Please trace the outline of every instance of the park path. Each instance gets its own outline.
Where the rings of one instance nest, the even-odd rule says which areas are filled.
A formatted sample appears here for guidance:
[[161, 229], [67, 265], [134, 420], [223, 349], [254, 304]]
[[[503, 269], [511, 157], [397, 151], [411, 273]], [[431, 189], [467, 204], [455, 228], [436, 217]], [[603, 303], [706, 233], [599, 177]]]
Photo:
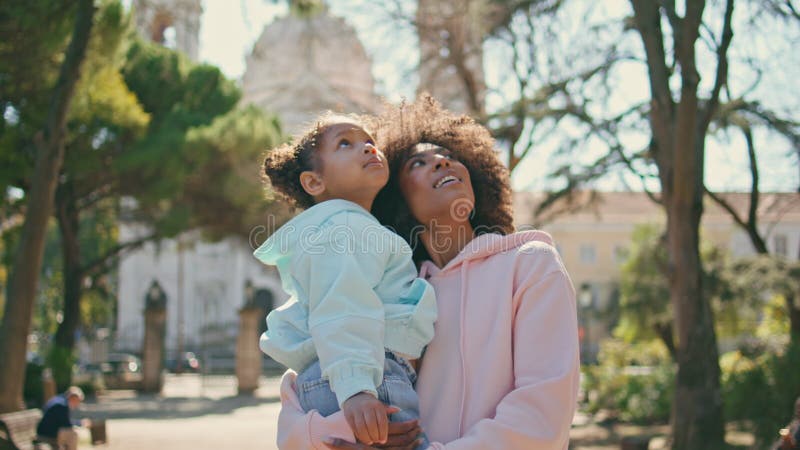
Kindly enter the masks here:
[[[78, 417], [105, 418], [109, 443], [96, 447], [100, 450], [216, 450], [232, 448], [239, 450], [274, 450], [279, 408], [279, 375], [263, 377], [254, 396], [237, 396], [235, 376], [200, 376], [196, 374], [167, 375], [163, 392], [160, 396], [138, 395], [132, 391], [110, 391], [96, 399], [88, 400], [82, 406]], [[666, 426], [639, 427], [625, 424], [618, 424], [602, 426], [592, 422], [585, 414], [577, 413], [571, 432], [571, 449], [594, 450], [618, 450], [621, 437], [634, 434], [663, 435], [669, 431]], [[80, 429], [80, 448], [90, 449], [88, 430]], [[651, 442], [650, 450], [664, 449], [664, 438], [658, 437]], [[752, 442], [752, 436], [733, 436], [741, 443]]]
[[[163, 392], [160, 396], [138, 395], [132, 391], [110, 391], [96, 400], [88, 401], [82, 406], [79, 416], [93, 418], [105, 418], [108, 443], [96, 448], [108, 450], [181, 450], [224, 449], [228, 448], [270, 450], [278, 448], [274, 445], [277, 428], [279, 377], [262, 377], [260, 387], [253, 397], [236, 396], [236, 382], [233, 376], [201, 376], [194, 374], [179, 375], [167, 375]], [[81, 448], [90, 448], [88, 430], [81, 430]]]

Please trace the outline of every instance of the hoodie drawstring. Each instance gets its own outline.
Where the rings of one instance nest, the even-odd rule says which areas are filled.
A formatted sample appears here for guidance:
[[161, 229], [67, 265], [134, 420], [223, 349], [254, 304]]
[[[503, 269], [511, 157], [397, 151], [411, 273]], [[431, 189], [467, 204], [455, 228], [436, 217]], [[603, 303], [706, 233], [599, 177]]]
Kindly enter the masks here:
[[458, 431], [458, 436], [462, 436], [466, 393], [466, 385], [467, 385], [465, 364], [464, 360], [465, 348], [465, 338], [466, 334], [465, 325], [465, 317], [467, 284], [466, 286], [469, 261], [465, 260], [461, 265], [461, 284], [460, 307], [460, 358], [462, 374], [462, 384]]

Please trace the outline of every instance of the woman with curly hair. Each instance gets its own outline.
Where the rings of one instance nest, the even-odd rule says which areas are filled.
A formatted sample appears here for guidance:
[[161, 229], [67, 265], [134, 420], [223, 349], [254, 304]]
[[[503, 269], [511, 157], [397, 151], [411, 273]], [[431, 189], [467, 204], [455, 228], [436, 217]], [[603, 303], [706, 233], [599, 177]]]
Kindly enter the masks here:
[[[410, 243], [421, 275], [435, 288], [439, 312], [434, 337], [421, 360], [416, 387], [419, 396], [420, 426], [430, 440], [430, 449], [562, 450], [568, 447], [570, 425], [575, 410], [579, 375], [577, 323], [574, 289], [549, 235], [540, 231], [514, 232], [508, 172], [496, 156], [489, 131], [469, 118], [448, 113], [428, 95], [413, 103], [389, 108], [370, 126], [390, 165], [390, 181], [373, 203], [372, 213]], [[293, 388], [295, 374], [287, 371], [281, 386], [282, 409], [278, 425], [278, 446], [283, 449], [373, 449], [356, 442], [340, 412], [324, 418], [314, 411], [304, 413]], [[415, 422], [390, 424], [388, 443], [374, 448], [414, 448], [419, 430]]]

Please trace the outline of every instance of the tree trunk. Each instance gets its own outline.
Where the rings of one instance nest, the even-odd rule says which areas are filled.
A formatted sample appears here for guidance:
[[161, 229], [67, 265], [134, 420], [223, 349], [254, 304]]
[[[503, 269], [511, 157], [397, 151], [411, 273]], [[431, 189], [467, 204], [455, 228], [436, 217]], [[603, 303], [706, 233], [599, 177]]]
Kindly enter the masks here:
[[705, 449], [724, 449], [724, 434], [719, 376], [718, 352], [710, 305], [702, 295], [702, 271], [698, 246], [702, 191], [699, 196], [682, 202], [674, 198], [668, 207], [673, 211], [667, 215], [671, 266], [670, 288], [678, 335], [676, 388], [672, 408], [673, 438], [673, 449], [680, 450]]
[[790, 338], [793, 345], [800, 346], [800, 308], [796, 305], [795, 300], [797, 293], [790, 293], [785, 294], [786, 298], [787, 309], [789, 313], [790, 325]]
[[67, 115], [84, 60], [93, 22], [94, 10], [93, 0], [79, 0], [75, 25], [70, 43], [56, 83], [44, 129], [37, 137], [37, 157], [20, 244], [16, 251], [12, 273], [9, 279], [4, 318], [0, 334], [0, 353], [3, 357], [3, 368], [0, 372], [0, 413], [15, 411], [25, 407], [21, 404], [25, 375], [27, 341], [30, 330], [34, 302], [43, 255], [45, 234], [48, 221], [52, 213], [54, 194], [63, 159], [66, 121]]
[[[641, 36], [646, 56], [651, 93], [650, 121], [654, 140], [653, 153], [662, 187], [662, 196], [667, 218], [667, 243], [669, 258], [670, 297], [673, 307], [677, 336], [677, 354], [678, 370], [672, 410], [672, 448], [676, 450], [712, 450], [724, 448], [724, 430], [719, 375], [718, 352], [710, 305], [702, 293], [702, 269], [699, 252], [699, 228], [702, 211], [704, 160], [704, 144], [709, 110], [701, 114], [697, 94], [699, 76], [695, 62], [695, 43], [699, 36], [705, 2], [701, 0], [687, 1], [683, 17], [678, 16], [673, 3], [644, 0], [631, 0], [637, 29]], [[662, 7], [672, 29], [674, 59], [678, 62], [681, 78], [680, 101], [675, 105], [669, 84], [671, 71], [665, 54]], [[722, 79], [718, 75], [715, 91]]]
[[56, 214], [60, 232], [63, 263], [63, 319], [59, 325], [55, 335], [53, 348], [51, 348], [48, 362], [59, 390], [63, 390], [71, 385], [71, 380], [76, 331], [80, 323], [80, 303], [82, 291], [82, 280], [83, 276], [81, 268], [79, 232], [79, 212], [74, 196], [72, 182], [68, 179], [58, 186], [56, 193]]
[[655, 332], [667, 349], [673, 362], [677, 362], [677, 350], [675, 344], [672, 323], [659, 323], [655, 325]]
[[71, 351], [75, 343], [75, 333], [80, 323], [80, 301], [82, 290], [82, 280], [83, 276], [81, 268], [79, 232], [79, 212], [73, 195], [71, 183], [67, 181], [58, 188], [56, 196], [57, 202], [57, 216], [61, 236], [64, 278], [64, 290], [63, 321], [59, 324], [55, 337], [55, 344]]

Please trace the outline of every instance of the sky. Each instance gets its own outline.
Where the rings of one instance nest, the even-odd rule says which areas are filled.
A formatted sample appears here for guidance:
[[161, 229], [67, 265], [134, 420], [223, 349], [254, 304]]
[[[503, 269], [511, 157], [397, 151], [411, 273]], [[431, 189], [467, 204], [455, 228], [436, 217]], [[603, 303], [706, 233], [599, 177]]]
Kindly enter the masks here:
[[[272, 0], [205, 0], [200, 36], [200, 60], [218, 66], [227, 77], [239, 80], [245, 69], [245, 55], [249, 53], [264, 27], [276, 18], [286, 14], [285, 2]], [[372, 60], [378, 93], [394, 102], [404, 97], [413, 97], [416, 80], [414, 70], [418, 55], [415, 48], [415, 37], [397, 27], [393, 28], [389, 18], [375, 20], [374, 9], [364, 12], [370, 4], [361, 0], [334, 0], [329, 2], [332, 14], [344, 17], [354, 27]], [[750, 186], [749, 164], [743, 138], [732, 134], [727, 141], [707, 140], [706, 185], [716, 191], [747, 191]], [[760, 187], [762, 191], [795, 191], [800, 184], [800, 172], [797, 167], [797, 157], [787, 157], [789, 150], [788, 143], [781, 139], [771, 138], [756, 131], [756, 138], [759, 149]], [[516, 190], [543, 190], [559, 187], [546, 177], [555, 159], [555, 148], [541, 148], [532, 156], [523, 161], [515, 171], [511, 181]], [[643, 189], [640, 180], [628, 172], [608, 175], [594, 184], [595, 188], [606, 190]], [[647, 87], [641, 76], [632, 73], [625, 83], [626, 87], [646, 93]], [[607, 1], [612, 14], [624, 14], [627, 2]], [[501, 76], [492, 72], [492, 64], [486, 63], [487, 78]], [[385, 37], [388, 32], [397, 35], [387, 44]], [[657, 183], [653, 181], [648, 184], [649, 189], [657, 190]], [[770, 42], [753, 44], [769, 47]]]

